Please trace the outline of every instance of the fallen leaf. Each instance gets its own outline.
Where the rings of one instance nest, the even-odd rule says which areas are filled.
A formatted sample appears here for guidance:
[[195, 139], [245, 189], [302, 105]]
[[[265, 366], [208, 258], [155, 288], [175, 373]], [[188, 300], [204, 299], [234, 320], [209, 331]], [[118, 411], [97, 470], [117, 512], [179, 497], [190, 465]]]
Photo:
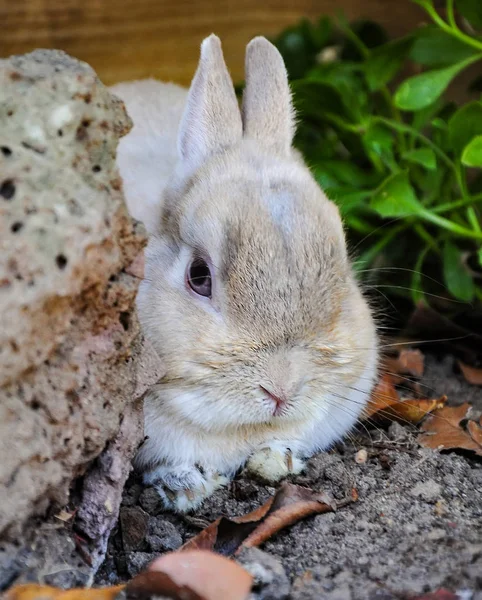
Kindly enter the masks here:
[[423, 433], [418, 436], [418, 443], [424, 447], [435, 449], [460, 449], [473, 451], [482, 457], [482, 433], [478, 424], [474, 421], [468, 421], [466, 431], [463, 425], [467, 417], [467, 413], [471, 405], [467, 403], [457, 407], [445, 407], [433, 413], [423, 424], [421, 429]]
[[26, 584], [15, 586], [6, 592], [5, 600], [115, 600], [119, 593], [124, 589], [123, 585], [105, 588], [90, 589], [79, 588], [68, 590], [35, 584]]
[[482, 385], [482, 368], [478, 368], [470, 366], [466, 364], [459, 360], [457, 362], [466, 381], [473, 385]]
[[243, 548], [257, 547], [269, 539], [277, 532], [308, 516], [336, 510], [348, 504], [358, 500], [358, 493], [353, 488], [351, 497], [335, 504], [325, 494], [316, 492], [312, 490], [291, 484], [285, 484], [285, 490], [281, 489], [276, 496], [271, 508], [265, 519], [260, 524], [243, 542], [236, 552], [237, 555]]
[[221, 517], [214, 521], [183, 545], [180, 550], [184, 551], [197, 549], [202, 550], [212, 550], [224, 556], [231, 556], [247, 536], [256, 528], [258, 524], [266, 515], [270, 509], [274, 500], [274, 495], [263, 505], [248, 514], [233, 518]]
[[400, 402], [399, 396], [394, 384], [392, 375], [388, 374], [383, 374], [373, 390], [369, 401], [363, 412], [363, 419], [366, 420], [375, 414], [386, 410], [387, 408]]
[[419, 378], [423, 376], [424, 370], [424, 356], [420, 350], [416, 349], [402, 349], [397, 357], [386, 357], [382, 359], [382, 368], [392, 376], [401, 375], [406, 375]]
[[444, 407], [447, 400], [447, 396], [443, 396], [437, 399], [406, 399], [402, 398], [398, 404], [391, 407], [388, 412], [392, 419], [396, 419], [402, 422], [409, 422], [415, 424], [419, 423], [423, 419], [429, 414]]
[[259, 508], [246, 515], [232, 518], [224, 517], [219, 518], [181, 547], [180, 551], [184, 551], [196, 549], [205, 549], [212, 550], [225, 556], [231, 556], [246, 547], [258, 546], [282, 529], [310, 515], [333, 511], [358, 499], [354, 490], [351, 498], [334, 504], [325, 494], [300, 486], [284, 482], [277, 493]]
[[478, 444], [482, 447], [482, 417], [481, 417], [478, 425], [475, 421], [469, 420], [467, 424], [467, 429], [472, 439]]
[[444, 396], [437, 399], [415, 398], [400, 398], [399, 394], [395, 386], [394, 380], [392, 374], [385, 374], [379, 381], [372, 392], [371, 397], [363, 414], [363, 419], [366, 420], [375, 416], [385, 418], [383, 419], [397, 420], [403, 423], [410, 423], [417, 424], [428, 414], [437, 409], [441, 408], [445, 405], [447, 398]]
[[232, 600], [245, 600], [249, 595], [253, 580], [252, 576], [241, 566], [235, 562], [212, 552], [206, 551], [192, 550], [188, 552], [165, 554], [151, 563], [148, 571], [140, 574], [126, 585], [126, 596], [142, 599], [154, 596], [166, 596], [178, 600], [224, 600], [228, 598]]

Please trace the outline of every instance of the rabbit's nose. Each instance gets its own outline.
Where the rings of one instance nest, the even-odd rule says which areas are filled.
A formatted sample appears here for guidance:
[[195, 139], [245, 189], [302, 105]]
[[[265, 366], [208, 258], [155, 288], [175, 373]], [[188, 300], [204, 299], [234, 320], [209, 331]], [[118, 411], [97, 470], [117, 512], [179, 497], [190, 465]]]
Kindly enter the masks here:
[[289, 398], [284, 393], [280, 393], [276, 394], [266, 387], [262, 385], [260, 385], [261, 390], [274, 402], [273, 409], [273, 415], [276, 416], [281, 413]]
[[299, 390], [299, 384], [285, 385], [284, 386], [278, 385], [274, 385], [270, 383], [261, 385], [259, 387], [268, 398], [273, 401], [273, 415], [276, 416], [282, 413], [284, 408], [287, 406]]

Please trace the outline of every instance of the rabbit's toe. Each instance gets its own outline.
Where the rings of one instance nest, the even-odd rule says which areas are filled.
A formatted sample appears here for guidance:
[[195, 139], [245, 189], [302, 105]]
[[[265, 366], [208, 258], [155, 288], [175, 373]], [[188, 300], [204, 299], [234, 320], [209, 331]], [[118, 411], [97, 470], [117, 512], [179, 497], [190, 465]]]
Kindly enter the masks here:
[[299, 474], [305, 467], [305, 463], [300, 459], [293, 455], [292, 451], [287, 447], [275, 444], [264, 447], [255, 452], [249, 459], [246, 466], [247, 470], [267, 481], [275, 482], [291, 474]]
[[228, 483], [228, 478], [213, 471], [204, 471], [196, 466], [185, 469], [174, 469], [164, 466], [160, 466], [144, 475], [144, 482], [153, 485], [161, 497], [166, 508], [181, 513], [189, 512], [199, 507], [204, 500], [211, 495], [214, 491]]

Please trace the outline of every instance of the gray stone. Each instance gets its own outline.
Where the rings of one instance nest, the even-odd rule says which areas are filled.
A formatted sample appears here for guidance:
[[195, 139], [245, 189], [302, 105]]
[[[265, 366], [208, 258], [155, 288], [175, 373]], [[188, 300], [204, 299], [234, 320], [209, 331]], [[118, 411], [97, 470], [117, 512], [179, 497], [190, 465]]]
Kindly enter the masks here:
[[124, 550], [128, 552], [140, 549], [144, 542], [148, 532], [149, 515], [143, 511], [140, 507], [122, 507], [120, 511], [120, 523], [122, 534], [122, 538]]

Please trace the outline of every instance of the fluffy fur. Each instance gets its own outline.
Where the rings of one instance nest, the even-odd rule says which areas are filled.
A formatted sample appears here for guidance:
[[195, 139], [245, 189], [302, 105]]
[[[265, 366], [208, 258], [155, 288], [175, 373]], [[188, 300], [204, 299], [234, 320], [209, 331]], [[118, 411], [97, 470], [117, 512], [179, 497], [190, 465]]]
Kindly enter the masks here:
[[[242, 464], [272, 482], [303, 468], [303, 458], [328, 447], [352, 428], [367, 400], [374, 381], [377, 363], [377, 340], [371, 313], [356, 283], [347, 258], [343, 229], [337, 207], [327, 199], [292, 147], [294, 120], [286, 72], [279, 52], [265, 38], [256, 38], [248, 45], [246, 59], [246, 88], [240, 113], [218, 38], [211, 36], [202, 43], [200, 63], [186, 100], [182, 120], [179, 102], [169, 103], [173, 89], [165, 84], [138, 82], [115, 87], [134, 119], [135, 129], [120, 143], [119, 166], [126, 185], [127, 200], [134, 215], [143, 215], [151, 234], [146, 254], [146, 273], [138, 294], [138, 310], [144, 330], [165, 362], [167, 376], [148, 394], [145, 404], [146, 440], [138, 453], [137, 464], [145, 473], [145, 481], [155, 484], [167, 505], [184, 512], [195, 507], [216, 488], [226, 483]], [[212, 299], [196, 296], [186, 286], [186, 270], [193, 256], [200, 254], [210, 262], [213, 278]], [[178, 130], [178, 159], [174, 168], [173, 131]], [[279, 407], [263, 388], [282, 400]], [[182, 90], [176, 89], [175, 99], [181, 98]]]

